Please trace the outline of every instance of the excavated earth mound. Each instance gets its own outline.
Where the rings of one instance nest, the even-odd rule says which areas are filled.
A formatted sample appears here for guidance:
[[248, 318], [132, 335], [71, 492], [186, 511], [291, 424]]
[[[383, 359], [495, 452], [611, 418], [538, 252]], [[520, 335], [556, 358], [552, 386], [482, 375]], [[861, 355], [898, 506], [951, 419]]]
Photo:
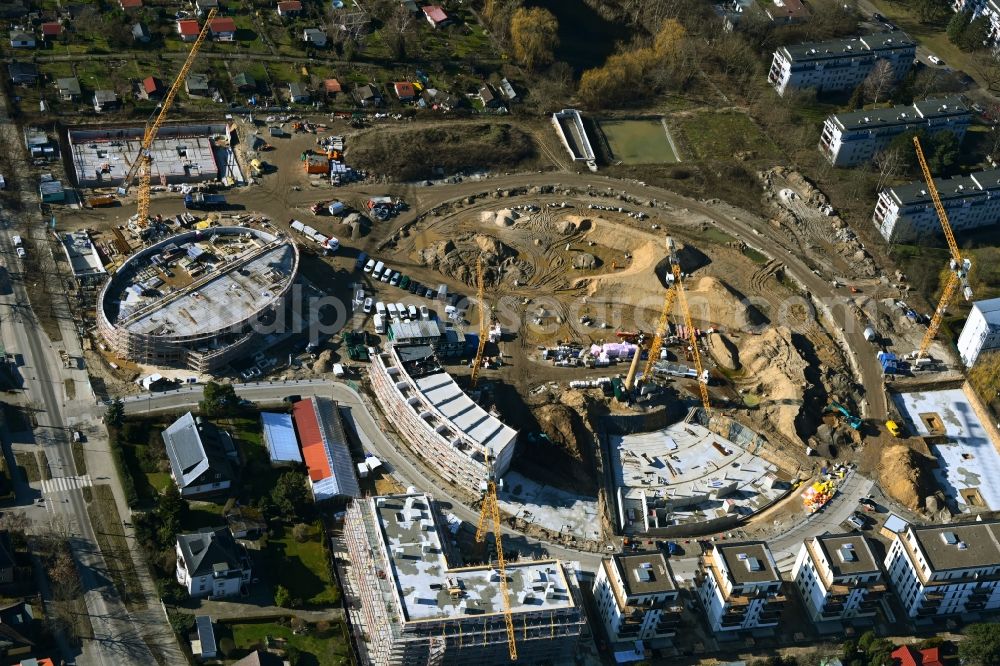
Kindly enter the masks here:
[[745, 337], [739, 352], [739, 358], [745, 370], [745, 376], [753, 380], [750, 390], [760, 397], [758, 410], [763, 419], [787, 439], [793, 442], [802, 442], [795, 425], [803, 406], [802, 392], [806, 383], [805, 374], [808, 365], [792, 342], [792, 333], [787, 327], [779, 326], [756, 336]]

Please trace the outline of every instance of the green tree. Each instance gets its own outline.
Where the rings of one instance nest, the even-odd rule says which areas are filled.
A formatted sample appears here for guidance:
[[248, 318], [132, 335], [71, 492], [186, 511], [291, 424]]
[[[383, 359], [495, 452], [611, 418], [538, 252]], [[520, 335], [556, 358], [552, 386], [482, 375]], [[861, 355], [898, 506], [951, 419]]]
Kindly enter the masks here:
[[974, 666], [1000, 666], [1000, 624], [990, 623], [970, 624], [965, 630], [963, 639], [959, 645], [958, 652], [962, 663]]
[[170, 544], [181, 530], [181, 526], [188, 511], [188, 504], [181, 496], [175, 485], [171, 484], [167, 489], [158, 499], [155, 511], [157, 536], [160, 545]]
[[222, 384], [210, 381], [205, 386], [203, 390], [203, 398], [199, 403], [199, 408], [202, 413], [210, 417], [216, 417], [224, 414], [230, 411], [237, 405], [239, 400], [232, 384]]
[[105, 422], [110, 427], [117, 428], [121, 427], [124, 422], [125, 414], [124, 402], [119, 398], [115, 398], [112, 402], [108, 404], [105, 414]]
[[271, 500], [288, 521], [302, 518], [309, 505], [309, 495], [305, 475], [296, 471], [289, 471], [281, 475], [276, 482], [271, 494]]
[[953, 44], [961, 45], [963, 40], [964, 35], [972, 19], [972, 12], [964, 11], [955, 14], [949, 21], [947, 25], [946, 32], [949, 39]]
[[931, 153], [928, 157], [928, 165], [935, 176], [941, 175], [955, 165], [959, 159], [959, 143], [954, 133], [947, 130], [935, 133], [930, 139], [931, 147]]
[[949, 15], [950, 9], [950, 4], [949, 0], [913, 0], [912, 6], [918, 17], [922, 22], [928, 23], [940, 20]]
[[987, 45], [991, 28], [990, 20], [985, 16], [979, 16], [971, 21], [963, 36], [963, 43], [961, 47], [966, 50], [972, 51], [982, 49]]
[[286, 608], [290, 606], [291, 602], [291, 595], [287, 588], [280, 584], [276, 586], [274, 594], [274, 601], [276, 605], [282, 608]]
[[552, 13], [542, 8], [517, 8], [512, 17], [510, 27], [511, 37], [515, 58], [527, 67], [533, 69], [551, 63], [554, 59], [554, 52], [559, 43], [558, 32], [558, 21]]
[[845, 107], [845, 112], [855, 111], [863, 107], [865, 87], [863, 83], [856, 86], [852, 94]]

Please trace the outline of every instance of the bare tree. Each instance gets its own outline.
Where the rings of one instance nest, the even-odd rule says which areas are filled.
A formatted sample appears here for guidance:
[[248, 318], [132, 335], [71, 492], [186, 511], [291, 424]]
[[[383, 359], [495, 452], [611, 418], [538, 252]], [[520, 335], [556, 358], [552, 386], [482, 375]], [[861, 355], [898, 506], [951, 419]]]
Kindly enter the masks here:
[[413, 25], [413, 14], [402, 5], [398, 5], [385, 21], [382, 29], [388, 46], [395, 59], [401, 61], [407, 58], [407, 39]]
[[865, 79], [863, 86], [866, 97], [873, 103], [877, 104], [880, 98], [891, 90], [895, 83], [895, 77], [892, 65], [888, 60], [880, 59], [876, 61], [872, 70]]
[[875, 165], [879, 173], [876, 187], [876, 191], [879, 192], [901, 171], [903, 164], [899, 150], [894, 148], [891, 148], [880, 152], [875, 155], [874, 160]]

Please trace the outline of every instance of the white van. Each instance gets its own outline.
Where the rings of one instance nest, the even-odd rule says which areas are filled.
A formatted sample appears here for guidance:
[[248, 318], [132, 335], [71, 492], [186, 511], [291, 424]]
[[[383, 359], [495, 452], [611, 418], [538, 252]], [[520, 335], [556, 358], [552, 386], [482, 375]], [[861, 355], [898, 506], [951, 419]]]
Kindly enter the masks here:
[[394, 320], [398, 318], [398, 311], [397, 307], [395, 303], [388, 303], [387, 308], [389, 317]]
[[375, 265], [371, 273], [373, 278], [377, 278], [381, 275], [383, 270], [385, 266], [384, 262], [378, 261]]
[[383, 334], [385, 333], [385, 320], [382, 314], [376, 314], [373, 318], [376, 333]]
[[13, 245], [16, 247], [21, 246], [22, 242], [21, 236], [17, 235], [13, 235], [12, 238]]
[[376, 311], [378, 315], [385, 319], [386, 315], [386, 307], [384, 303], [380, 301], [376, 303]]
[[365, 273], [371, 273], [376, 263], [374, 259], [368, 259], [367, 263], [365, 264], [363, 269]]
[[416, 307], [414, 304], [410, 304], [407, 308], [410, 320], [415, 321], [418, 319], [418, 312]]

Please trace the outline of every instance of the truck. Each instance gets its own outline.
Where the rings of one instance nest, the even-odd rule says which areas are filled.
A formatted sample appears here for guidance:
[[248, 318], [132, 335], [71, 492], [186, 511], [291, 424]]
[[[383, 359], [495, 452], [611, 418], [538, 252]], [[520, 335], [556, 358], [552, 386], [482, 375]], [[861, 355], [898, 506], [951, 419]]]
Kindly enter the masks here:
[[863, 334], [866, 341], [871, 342], [876, 341], [878, 336], [874, 328], [869, 326], [864, 329]]
[[206, 194], [197, 192], [185, 195], [184, 202], [186, 208], [194, 210], [209, 210], [222, 208], [226, 206], [226, 200], [223, 195], [211, 194]]

